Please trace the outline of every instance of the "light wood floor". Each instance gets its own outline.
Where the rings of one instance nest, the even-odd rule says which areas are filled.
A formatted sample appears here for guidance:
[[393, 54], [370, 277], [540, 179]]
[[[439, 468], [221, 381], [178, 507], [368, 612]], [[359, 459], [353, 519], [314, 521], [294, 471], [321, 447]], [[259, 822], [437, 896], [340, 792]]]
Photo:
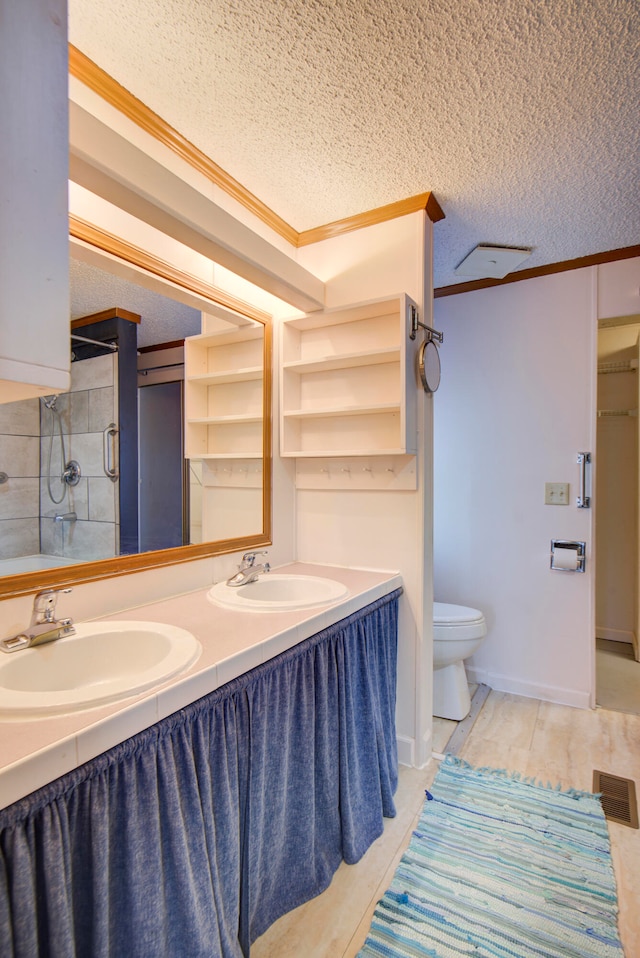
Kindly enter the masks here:
[[[459, 755], [475, 765], [484, 765], [516, 771], [555, 785], [591, 790], [593, 768], [633, 779], [640, 793], [640, 716], [601, 709], [585, 711], [492, 691]], [[328, 891], [280, 919], [251, 948], [253, 958], [354, 958], [365, 939], [375, 905], [390, 883], [396, 864], [408, 843], [424, 799], [424, 790], [434, 779], [438, 765], [434, 759], [424, 771], [402, 767], [396, 801], [397, 817], [386, 822], [384, 833], [356, 866], [341, 865]], [[626, 958], [640, 957], [640, 831], [609, 822], [620, 909], [620, 930]], [[447, 735], [448, 727], [439, 725], [439, 735]]]
[[640, 662], [635, 661], [632, 644], [596, 639], [596, 701], [599, 706], [640, 715]]

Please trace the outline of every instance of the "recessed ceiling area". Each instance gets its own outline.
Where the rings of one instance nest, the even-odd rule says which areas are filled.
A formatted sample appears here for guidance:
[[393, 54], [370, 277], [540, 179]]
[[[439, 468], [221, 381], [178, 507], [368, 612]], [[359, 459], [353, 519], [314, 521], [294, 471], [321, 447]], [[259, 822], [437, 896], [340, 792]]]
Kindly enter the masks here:
[[434, 226], [435, 287], [463, 282], [453, 270], [477, 244], [533, 248], [522, 268], [531, 268], [635, 245], [640, 241], [640, 174], [637, 106], [640, 101], [640, 4], [635, 0], [466, 0], [446, 5], [436, 0], [112, 0], [69, 0], [69, 41], [170, 124], [299, 232], [432, 190], [447, 218]]

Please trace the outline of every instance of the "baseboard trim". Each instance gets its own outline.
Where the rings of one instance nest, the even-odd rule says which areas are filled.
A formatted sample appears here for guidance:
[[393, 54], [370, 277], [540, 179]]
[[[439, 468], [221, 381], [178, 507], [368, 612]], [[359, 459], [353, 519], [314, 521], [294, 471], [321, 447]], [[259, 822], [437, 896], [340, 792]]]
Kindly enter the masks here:
[[596, 638], [603, 639], [610, 641], [620, 642], [629, 644], [633, 644], [634, 633], [630, 631], [614, 629], [602, 627], [596, 627]]
[[563, 688], [537, 683], [523, 681], [514, 677], [472, 667], [465, 663], [468, 678], [470, 683], [485, 684], [494, 690], [542, 700], [547, 702], [585, 709], [591, 709], [590, 695], [589, 691]]
[[399, 764], [408, 766], [415, 767], [415, 740], [407, 737], [398, 735], [397, 740], [398, 760]]

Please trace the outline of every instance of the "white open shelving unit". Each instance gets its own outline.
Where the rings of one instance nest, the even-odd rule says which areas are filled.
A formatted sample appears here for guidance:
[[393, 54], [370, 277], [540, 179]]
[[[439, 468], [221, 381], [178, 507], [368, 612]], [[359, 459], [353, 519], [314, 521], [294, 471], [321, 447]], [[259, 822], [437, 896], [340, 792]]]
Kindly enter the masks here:
[[206, 333], [185, 339], [185, 455], [191, 459], [213, 460], [232, 459], [263, 459], [263, 330], [261, 326], [245, 326], [232, 331]]
[[417, 443], [415, 397], [407, 372], [408, 332], [410, 328], [410, 308], [416, 304], [404, 293], [393, 297], [307, 315], [283, 321], [281, 325], [280, 414], [280, 447], [282, 456], [295, 458], [414, 455]]
[[185, 339], [185, 455], [196, 469], [195, 494], [200, 500], [202, 542], [254, 534], [263, 528], [263, 467], [265, 330], [262, 324], [245, 324], [233, 329], [228, 321], [207, 315], [202, 318], [205, 328], [203, 334]]

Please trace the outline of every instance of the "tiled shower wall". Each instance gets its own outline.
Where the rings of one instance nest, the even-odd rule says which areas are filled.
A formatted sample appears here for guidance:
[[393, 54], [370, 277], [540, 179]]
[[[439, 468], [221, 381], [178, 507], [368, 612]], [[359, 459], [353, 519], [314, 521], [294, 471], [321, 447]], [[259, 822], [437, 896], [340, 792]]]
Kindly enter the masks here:
[[9, 477], [0, 484], [0, 559], [14, 558], [18, 556], [37, 554], [40, 550], [39, 516], [40, 476], [39, 454], [40, 440], [39, 399], [31, 399], [0, 405], [0, 471]]
[[[75, 486], [64, 486], [64, 498], [59, 504], [51, 501], [46, 476], [52, 420], [49, 410], [41, 408], [42, 423], [40, 497], [41, 509], [40, 529], [41, 551], [46, 554], [63, 556], [85, 561], [113, 557], [119, 550], [118, 483], [105, 476], [103, 455], [104, 447], [103, 431], [113, 422], [118, 423], [116, 354], [102, 356], [74, 362], [71, 368], [71, 391], [59, 396], [57, 403], [63, 425], [66, 459], [78, 461], [81, 471], [81, 481]], [[53, 442], [51, 471], [54, 476], [60, 476], [60, 440], [56, 432]], [[59, 500], [63, 491], [61, 480], [53, 478], [51, 486], [54, 497]], [[55, 516], [75, 512], [76, 520], [55, 520]]]

